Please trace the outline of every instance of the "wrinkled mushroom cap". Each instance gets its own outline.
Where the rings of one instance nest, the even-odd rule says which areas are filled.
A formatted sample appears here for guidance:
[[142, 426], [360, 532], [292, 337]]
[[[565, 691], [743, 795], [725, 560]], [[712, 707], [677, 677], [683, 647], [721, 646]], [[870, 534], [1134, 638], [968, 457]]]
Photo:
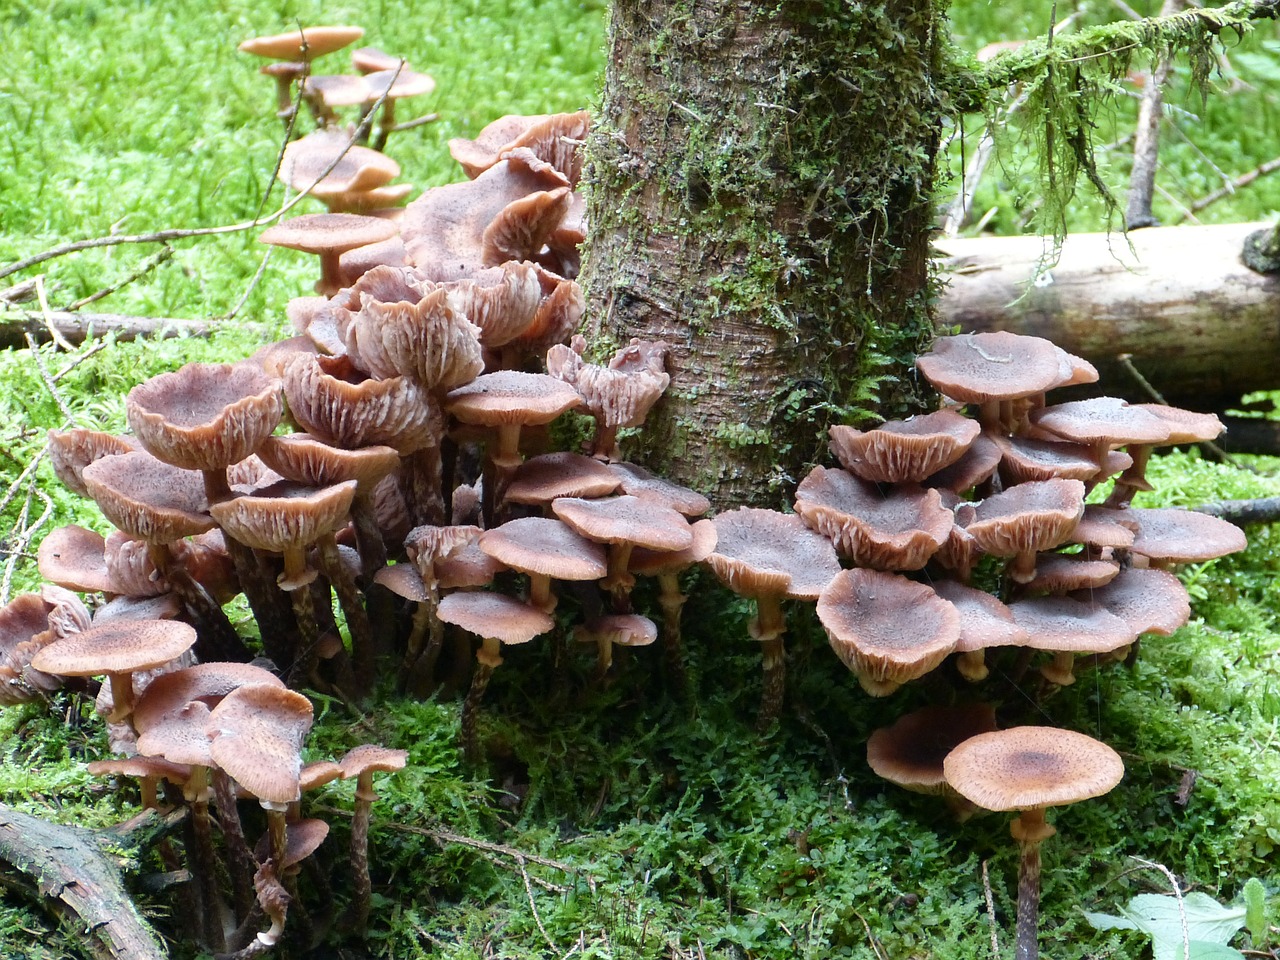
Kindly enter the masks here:
[[314, 543], [322, 534], [332, 532], [344, 523], [349, 512], [356, 487], [354, 480], [318, 489], [285, 482], [272, 485], [252, 496], [242, 496], [214, 505], [211, 509], [216, 520], [231, 537], [252, 548], [277, 552]]
[[833, 426], [830, 430], [831, 450], [846, 470], [864, 480], [881, 483], [919, 482], [959, 459], [982, 431], [978, 422], [967, 418], [952, 410], [941, 410], [904, 421], [892, 421], [865, 432], [846, 426]]
[[1023, 482], [976, 504], [974, 520], [964, 527], [986, 553], [1005, 557], [1032, 551], [1047, 550], [1067, 542], [1084, 512], [1084, 484], [1077, 480], [1055, 480]]
[[90, 495], [81, 478], [82, 471], [89, 464], [104, 456], [130, 452], [138, 448], [136, 441], [128, 437], [122, 437], [103, 432], [76, 428], [64, 431], [52, 430], [48, 432], [48, 455], [56, 476], [72, 491], [86, 498]]
[[209, 714], [206, 730], [211, 740], [210, 752], [219, 766], [260, 800], [272, 803], [289, 803], [300, 798], [301, 752], [303, 741], [311, 726], [313, 714], [311, 703], [305, 696], [281, 687], [263, 684], [254, 684], [237, 688], [226, 695]]
[[1084, 734], [1059, 728], [1028, 726], [980, 734], [958, 745], [943, 761], [947, 782], [965, 798], [987, 810], [1012, 811], [1068, 804], [1108, 793], [1124, 777], [1123, 761], [1112, 748]]

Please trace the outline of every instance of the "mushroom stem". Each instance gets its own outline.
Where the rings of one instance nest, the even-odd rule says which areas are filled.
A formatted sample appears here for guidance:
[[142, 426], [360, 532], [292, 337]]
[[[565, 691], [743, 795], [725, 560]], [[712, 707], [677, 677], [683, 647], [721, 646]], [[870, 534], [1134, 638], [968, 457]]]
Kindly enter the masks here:
[[371, 492], [358, 488], [352, 502], [351, 517], [355, 527], [358, 550], [361, 558], [363, 574], [366, 580], [371, 580], [378, 570], [385, 566], [387, 559], [385, 543], [375, 515]]
[[1053, 660], [1039, 669], [1045, 679], [1060, 686], [1068, 686], [1074, 683], [1076, 679], [1073, 672], [1075, 657], [1074, 651], [1056, 651]]
[[630, 595], [635, 583], [635, 577], [629, 572], [628, 567], [634, 546], [631, 542], [624, 541], [610, 544], [608, 552], [608, 572], [601, 585], [611, 593], [613, 612], [622, 614], [631, 612], [631, 604]]
[[493, 638], [483, 638], [482, 646], [477, 652], [477, 663], [467, 695], [464, 702], [460, 720], [460, 738], [464, 756], [469, 763], [478, 763], [481, 757], [477, 727], [477, 721], [479, 706], [494, 670], [502, 661], [500, 653], [500, 641]]
[[356, 696], [363, 697], [371, 691], [374, 685], [376, 669], [376, 654], [371, 623], [361, 600], [360, 592], [354, 580], [341, 560], [334, 535], [329, 533], [322, 536], [317, 542], [322, 570], [332, 586], [346, 619], [351, 640], [355, 674]]
[[319, 654], [319, 632], [316, 621], [313, 600], [309, 585], [304, 585], [288, 591], [299, 630], [299, 641], [289, 673], [289, 685], [296, 689], [308, 683], [314, 683]]
[[979, 682], [986, 679], [989, 675], [989, 669], [985, 663], [985, 649], [978, 649], [960, 653], [956, 662], [957, 669], [964, 678], [971, 682]]
[[340, 252], [333, 250], [323, 250], [319, 252], [321, 272], [321, 276], [315, 285], [315, 290], [318, 295], [326, 297], [331, 297], [342, 289], [340, 265]]
[[121, 723], [132, 713], [134, 704], [134, 693], [132, 679], [132, 673], [108, 673], [108, 678], [112, 692], [113, 707], [107, 718], [108, 723]]
[[553, 614], [557, 604], [557, 599], [551, 591], [551, 577], [546, 575], [530, 573], [530, 586], [529, 603], [548, 614]]
[[253, 881], [256, 865], [254, 858], [245, 838], [235, 799], [234, 786], [230, 777], [221, 768], [215, 768], [212, 773], [212, 786], [220, 824], [229, 857], [229, 870], [232, 887], [232, 902], [238, 918], [245, 918], [252, 910], [255, 899]]
[[785, 693], [785, 652], [783, 638], [785, 631], [785, 622], [781, 605], [781, 595], [765, 594], [756, 598], [757, 615], [749, 625], [750, 634], [761, 643], [763, 659], [763, 690], [756, 726], [757, 731], [765, 731], [780, 715]]
[[682, 697], [686, 691], [687, 680], [683, 658], [681, 624], [682, 609], [687, 597], [680, 591], [677, 573], [664, 572], [658, 575], [659, 591], [658, 601], [663, 614], [662, 645], [664, 666], [671, 693]]
[[221, 898], [216, 879], [217, 861], [212, 834], [211, 818], [209, 812], [209, 768], [195, 765], [184, 789], [184, 793], [190, 805], [192, 837], [191, 864], [203, 901], [202, 919], [206, 944], [212, 950], [222, 950], [225, 944], [222, 920]]
[[350, 861], [353, 877], [352, 900], [350, 911], [352, 931], [357, 937], [363, 937], [371, 907], [372, 892], [368, 861], [368, 830], [371, 818], [372, 801], [377, 797], [372, 790], [372, 771], [365, 771], [358, 776], [350, 839]]
[[1045, 808], [1035, 808], [1023, 811], [1011, 823], [1011, 833], [1020, 845], [1020, 861], [1015, 949], [1015, 960], [1038, 960], [1038, 913], [1041, 868], [1040, 843], [1057, 831], [1045, 821]]

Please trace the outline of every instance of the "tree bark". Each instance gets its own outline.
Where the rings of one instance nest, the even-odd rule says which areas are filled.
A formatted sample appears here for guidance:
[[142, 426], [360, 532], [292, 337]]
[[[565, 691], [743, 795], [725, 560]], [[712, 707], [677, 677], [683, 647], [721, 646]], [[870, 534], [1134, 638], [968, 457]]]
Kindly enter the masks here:
[[769, 4], [737, 0], [619, 0], [613, 4], [605, 98], [588, 150], [590, 236], [582, 276], [591, 307], [588, 334], [601, 358], [632, 337], [667, 340], [675, 348], [672, 385], [628, 454], [725, 504], [786, 501], [806, 465], [825, 456], [827, 425], [907, 412], [914, 400], [914, 381], [900, 376], [930, 332], [927, 231], [932, 217], [930, 194], [942, 107], [930, 79], [939, 71], [942, 28], [933, 0], [910, 0], [879, 6], [820, 0]]
[[1085, 390], [1147, 402], [1151, 400], [1116, 358], [1128, 353], [1135, 368], [1171, 403], [1201, 410], [1219, 410], [1236, 404], [1246, 391], [1280, 388], [1280, 323], [1280, 277], [1257, 274], [1239, 262], [1243, 241], [1261, 224], [1152, 228], [1128, 235], [1074, 234], [1065, 241], [1059, 262], [1035, 279], [1049, 254], [1046, 242], [1034, 237], [984, 238], [941, 242], [945, 288], [937, 307], [940, 327], [973, 330], [1006, 330], [1045, 337], [1098, 366], [1101, 380]]

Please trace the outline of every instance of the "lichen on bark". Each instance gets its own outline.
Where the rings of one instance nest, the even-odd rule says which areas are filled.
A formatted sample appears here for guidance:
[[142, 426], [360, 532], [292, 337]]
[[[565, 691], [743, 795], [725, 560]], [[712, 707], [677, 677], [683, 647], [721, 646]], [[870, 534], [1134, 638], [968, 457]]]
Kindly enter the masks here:
[[617, 0], [612, 8], [606, 93], [588, 153], [590, 242], [582, 276], [591, 302], [589, 339], [602, 355], [632, 336], [667, 339], [676, 349], [672, 386], [644, 429], [636, 455], [723, 503], [776, 503], [786, 500], [806, 465], [824, 456], [827, 425], [904, 413], [915, 401], [915, 383], [903, 373], [930, 331], [927, 244], [937, 141], [947, 104], [934, 81], [942, 65], [941, 4], [924, 0], [874, 6], [831, 0], [769, 4], [732, 0]]

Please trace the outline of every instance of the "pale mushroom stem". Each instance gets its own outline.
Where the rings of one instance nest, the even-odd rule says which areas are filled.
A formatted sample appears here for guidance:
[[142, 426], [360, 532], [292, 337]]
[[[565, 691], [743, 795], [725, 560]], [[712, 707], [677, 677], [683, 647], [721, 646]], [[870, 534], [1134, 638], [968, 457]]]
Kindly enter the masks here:
[[478, 763], [481, 756], [478, 737], [477, 720], [480, 703], [495, 668], [503, 662], [500, 653], [500, 640], [493, 638], [482, 638], [482, 645], [476, 653], [477, 662], [470, 687], [464, 702], [460, 720], [460, 739], [464, 756], [469, 763]]
[[529, 602], [534, 606], [548, 614], [553, 614], [557, 604], [557, 599], [551, 590], [551, 577], [531, 572], [529, 575], [530, 579], [530, 587]]
[[340, 265], [340, 252], [332, 250], [319, 251], [321, 275], [315, 286], [315, 290], [318, 295], [330, 298], [342, 288]]
[[783, 640], [785, 632], [785, 622], [781, 605], [782, 596], [766, 594], [756, 597], [757, 615], [748, 627], [752, 637], [761, 643], [763, 658], [763, 692], [756, 725], [758, 731], [765, 731], [780, 715], [785, 693], [785, 650]]
[[1075, 657], [1075, 653], [1070, 651], [1059, 651], [1054, 654], [1051, 663], [1045, 665], [1040, 668], [1040, 672], [1045, 679], [1060, 686], [1068, 686], [1074, 683], [1076, 679], [1073, 672]]
[[1045, 821], [1045, 808], [1034, 808], [1023, 812], [1011, 822], [1011, 833], [1019, 843], [1021, 857], [1020, 862], [1015, 946], [1015, 960], [1038, 960], [1038, 914], [1041, 866], [1040, 844], [1057, 831]]
[[622, 459], [617, 442], [618, 425], [610, 425], [602, 415], [596, 419], [596, 432], [590, 448], [590, 455], [595, 459], [607, 462], [616, 461]]
[[364, 771], [358, 775], [350, 839], [350, 860], [353, 876], [353, 886], [351, 910], [352, 932], [357, 936], [363, 936], [371, 908], [372, 889], [368, 861], [368, 831], [371, 818], [371, 808], [376, 796], [372, 788], [372, 771]]
[[1135, 493], [1141, 490], [1149, 490], [1150, 486], [1145, 479], [1145, 473], [1153, 447], [1149, 444], [1129, 444], [1126, 450], [1132, 458], [1132, 464], [1116, 481], [1112, 492], [1104, 503], [1105, 508], [1121, 508], [1129, 505]]
[[958, 657], [956, 665], [958, 670], [963, 677], [971, 682], [979, 682], [986, 679], [989, 675], [989, 669], [985, 663], [985, 649], [962, 652]]
[[631, 592], [635, 583], [635, 578], [628, 569], [634, 544], [627, 542], [610, 544], [608, 552], [608, 571], [606, 576], [601, 585], [610, 592], [613, 611], [619, 614], [631, 613]]
[[662, 642], [664, 666], [671, 691], [680, 697], [685, 693], [687, 683], [682, 648], [681, 622], [682, 610], [687, 598], [679, 588], [678, 574], [666, 572], [658, 575], [660, 591], [658, 601], [663, 614]]
[[131, 673], [108, 673], [108, 678], [111, 688], [113, 707], [107, 718], [108, 723], [121, 723], [132, 713], [134, 704], [134, 693]]

